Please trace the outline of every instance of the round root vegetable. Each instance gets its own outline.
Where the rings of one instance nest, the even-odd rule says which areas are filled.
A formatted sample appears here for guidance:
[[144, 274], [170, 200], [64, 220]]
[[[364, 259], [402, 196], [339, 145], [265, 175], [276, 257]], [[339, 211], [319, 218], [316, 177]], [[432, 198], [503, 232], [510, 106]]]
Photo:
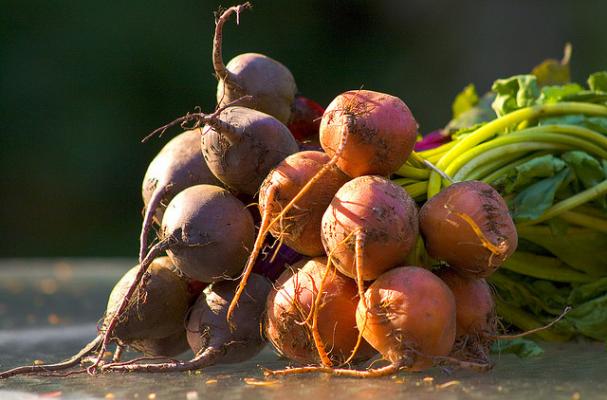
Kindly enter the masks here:
[[143, 141], [176, 125], [184, 126], [187, 122], [194, 122], [190, 129], [195, 129], [206, 123], [202, 133], [202, 154], [210, 170], [219, 180], [238, 194], [253, 195], [257, 193], [260, 184], [269, 172], [273, 168], [287, 156], [298, 151], [299, 146], [286, 126], [270, 115], [248, 108], [233, 106], [246, 100], [252, 96], [245, 96], [219, 108], [213, 114], [206, 114], [199, 112], [187, 114], [157, 129], [147, 136]]
[[326, 108], [320, 124], [320, 138], [321, 144], [326, 153], [337, 158], [337, 166], [349, 176], [376, 175], [388, 176], [399, 168], [407, 159], [411, 153], [417, 137], [418, 126], [411, 112], [405, 103], [398, 98], [387, 94], [365, 90], [352, 90], [339, 95]]
[[190, 349], [187, 339], [186, 328], [183, 326], [185, 321], [182, 321], [182, 329], [175, 333], [164, 338], [154, 339], [136, 340], [130, 343], [129, 347], [143, 354], [148, 357], [172, 357], [180, 355]]
[[126, 289], [113, 316], [107, 324], [101, 349], [95, 363], [89, 368], [92, 372], [98, 367], [101, 357], [111, 338], [118, 322], [129, 304], [137, 286], [142, 279], [152, 260], [165, 251], [176, 267], [186, 275], [200, 282], [212, 282], [238, 274], [246, 261], [248, 250], [252, 245], [254, 238], [254, 225], [251, 215], [242, 203], [225, 189], [210, 185], [197, 185], [188, 188], [178, 194], [169, 204], [164, 214], [161, 229], [159, 233], [160, 242], [152, 247], [138, 269], [133, 284]]
[[[322, 152], [308, 151], [292, 154], [275, 167], [264, 180], [259, 190], [259, 208], [262, 218], [258, 235], [253, 250], [250, 255], [238, 290], [228, 313], [229, 318], [237, 304], [240, 294], [247, 281], [247, 277], [254, 265], [268, 232], [278, 239], [279, 243], [283, 243], [300, 253], [309, 256], [318, 256], [324, 254], [323, 244], [320, 237], [322, 216], [337, 191], [349, 178], [334, 166], [307, 192], [301, 190], [312, 177], [329, 161], [329, 157]], [[287, 212], [283, 212], [290, 203], [294, 204]], [[300, 193], [299, 199], [294, 198]]]
[[[117, 343], [119, 347], [128, 346], [149, 356], [171, 356], [179, 354], [186, 350], [183, 345], [185, 334], [184, 322], [189, 308], [194, 299], [194, 293], [189, 290], [189, 280], [176, 270], [167, 257], [160, 257], [152, 261], [140, 284], [136, 286], [133, 297], [116, 323], [113, 333], [109, 339]], [[68, 369], [79, 366], [84, 359], [101, 349], [104, 336], [100, 334], [75, 355], [66, 361], [59, 363], [18, 367], [0, 374], [0, 378], [29, 373], [46, 373]], [[134, 281], [139, 266], [136, 266], [123, 275], [113, 289], [108, 301], [105, 318], [102, 324], [101, 332], [105, 330], [115, 315], [123, 294]]]
[[[358, 301], [357, 290], [355, 282], [336, 271], [327, 269], [327, 257], [304, 259], [282, 274], [267, 299], [264, 327], [265, 336], [280, 354], [301, 364], [341, 364], [350, 358], [357, 343], [359, 332], [356, 327], [355, 312]], [[366, 361], [376, 353], [363, 339], [357, 352], [351, 357], [355, 361]], [[323, 360], [317, 349], [317, 344], [328, 359]], [[317, 302], [319, 307], [314, 310]]]
[[[118, 323], [114, 329], [112, 340], [123, 346], [131, 345], [135, 341], [135, 348], [144, 348], [145, 344], [139, 343], [148, 339], [161, 339], [183, 331], [186, 314], [193, 300], [188, 290], [188, 282], [174, 266], [168, 257], [160, 257], [153, 260], [140, 282], [136, 284], [136, 288], [127, 306], [121, 315]], [[100, 331], [105, 330], [107, 324], [115, 315], [126, 292], [134, 283], [140, 266], [138, 264], [127, 272], [114, 287], [109, 297], [104, 322]]]
[[197, 129], [184, 132], [174, 138], [165, 145], [148, 166], [142, 185], [142, 195], [145, 207], [140, 239], [139, 261], [141, 262], [147, 251], [147, 241], [153, 220], [160, 224], [166, 206], [175, 195], [188, 187], [198, 184], [207, 184], [221, 186], [221, 182], [212, 174], [203, 158], [199, 144], [201, 131]]
[[293, 75], [284, 65], [264, 55], [255, 53], [247, 53], [236, 56], [226, 66], [223, 61], [222, 54], [222, 41], [223, 25], [234, 12], [238, 17], [241, 11], [251, 7], [250, 2], [225, 9], [217, 20], [213, 44], [213, 64], [216, 75], [219, 80], [217, 90], [217, 104], [221, 106], [245, 95], [252, 95], [243, 105], [271, 115], [285, 124], [289, 121], [292, 107], [297, 89]]
[[446, 268], [439, 271], [438, 275], [447, 285], [451, 290], [454, 296], [456, 305], [456, 341], [451, 355], [455, 358], [482, 363], [488, 363], [490, 347], [497, 335], [497, 320], [495, 310], [495, 305], [492, 295], [491, 289], [485, 279], [478, 279], [463, 277], [456, 273], [453, 269]]
[[383, 274], [366, 290], [364, 299], [359, 302], [356, 317], [358, 326], [366, 340], [387, 360], [397, 367], [415, 371], [423, 370], [435, 365], [434, 357], [447, 356], [453, 347], [456, 331], [456, 307], [453, 295], [447, 285], [429, 271], [418, 267], [398, 267]]
[[485, 183], [477, 181], [467, 181], [452, 184], [426, 202], [420, 211], [420, 228], [428, 253], [432, 257], [446, 262], [460, 274], [470, 277], [489, 277], [517, 248], [517, 233], [505, 202], [498, 192]]
[[272, 286], [268, 279], [257, 274], [252, 274], [239, 310], [233, 315], [239, 329], [231, 331], [228, 326], [226, 316], [228, 306], [234, 295], [237, 282], [233, 281], [224, 281], [213, 284], [198, 300], [191, 313], [187, 328], [187, 336], [190, 347], [195, 354], [199, 354], [203, 350], [208, 352], [211, 347], [221, 356], [221, 363], [233, 363], [243, 361], [251, 358], [261, 351], [265, 343], [261, 333], [261, 322], [265, 309], [265, 302]]
[[188, 341], [195, 357], [188, 361], [174, 361], [151, 363], [119, 363], [109, 364], [101, 367], [105, 371], [165, 372], [195, 370], [219, 363], [232, 363], [244, 361], [256, 355], [263, 347], [265, 343], [261, 334], [261, 320], [264, 310], [265, 300], [271, 288], [271, 283], [265, 278], [253, 273], [248, 286], [240, 308], [236, 311], [234, 317], [238, 324], [238, 330], [231, 331], [226, 320], [227, 307], [234, 293], [236, 282], [232, 281], [217, 282], [206, 288], [193, 307], [188, 323], [187, 332]]
[[408, 254], [415, 246], [418, 233], [418, 218], [416, 204], [404, 189], [387, 179], [377, 176], [363, 176], [351, 180], [339, 189], [322, 218], [322, 240], [327, 253], [331, 253], [337, 269], [347, 276], [361, 281], [375, 279], [385, 271], [404, 262]]
[[208, 126], [204, 128], [201, 144], [203, 154], [209, 168], [224, 184], [238, 192], [253, 195], [257, 193], [262, 182], [266, 176], [274, 167], [288, 156], [299, 151], [297, 143], [286, 126], [276, 119], [267, 114], [247, 108], [235, 106], [226, 108], [216, 118], [205, 121]]
[[[325, 254], [321, 238], [321, 218], [337, 192], [350, 178], [334, 166], [328, 173], [324, 174], [316, 186], [312, 188], [296, 202], [293, 208], [281, 216], [282, 220], [270, 227], [269, 232], [276, 238], [301, 254], [313, 257]], [[300, 190], [330, 159], [325, 153], [314, 151], [306, 151], [296, 153], [288, 157], [275, 167], [266, 178], [259, 189], [259, 209], [263, 217], [261, 226], [265, 226], [263, 219], [268, 222], [277, 217], [287, 204], [298, 194]]]
[[161, 252], [164, 248], [176, 267], [188, 276], [198, 281], [211, 283], [227, 277], [233, 277], [241, 271], [247, 258], [248, 252], [252, 246], [255, 234], [255, 230], [252, 217], [245, 205], [225, 189], [209, 185], [195, 185], [181, 192], [167, 206], [159, 233], [160, 241], [150, 252]]
[[453, 346], [456, 333], [456, 308], [454, 296], [446, 284], [430, 271], [417, 267], [398, 267], [384, 273], [367, 289], [363, 298], [359, 302], [356, 314], [357, 325], [366, 341], [377, 350], [385, 360], [391, 362], [388, 366], [364, 371], [321, 367], [308, 367], [277, 371], [266, 371], [267, 374], [282, 375], [301, 373], [319, 372], [342, 376], [364, 378], [390, 375], [402, 370], [417, 371], [424, 370], [438, 364], [449, 363], [468, 368], [487, 369], [486, 365], [463, 361], [448, 356]]

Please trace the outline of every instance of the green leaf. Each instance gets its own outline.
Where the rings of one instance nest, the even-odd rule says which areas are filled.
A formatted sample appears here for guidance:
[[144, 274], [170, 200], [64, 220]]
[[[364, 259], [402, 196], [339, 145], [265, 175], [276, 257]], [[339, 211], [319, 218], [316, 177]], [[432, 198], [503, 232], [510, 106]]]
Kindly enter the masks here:
[[545, 178], [554, 176], [559, 171], [563, 169], [566, 165], [563, 161], [552, 155], [548, 154], [530, 160], [513, 168], [502, 178], [495, 183], [504, 189], [502, 193], [509, 194], [529, 185], [530, 183], [538, 181], [538, 178]]
[[500, 79], [494, 82], [492, 89], [497, 95], [492, 106], [498, 116], [502, 116], [515, 110], [535, 104], [540, 94], [537, 83], [537, 78], [533, 75], [517, 75], [512, 77], [504, 79]]
[[573, 288], [569, 294], [568, 301], [571, 305], [576, 305], [593, 299], [601, 296], [607, 294], [607, 277], [586, 284], [578, 285]]
[[552, 230], [545, 226], [526, 226], [524, 227], [517, 227], [518, 236], [541, 246], [549, 251], [558, 258], [576, 270], [581, 271], [595, 277], [600, 277], [607, 276], [607, 234], [592, 229], [584, 228], [570, 227], [562, 234], [557, 234]]
[[504, 354], [513, 354], [523, 359], [540, 356], [544, 353], [544, 350], [535, 342], [531, 340], [522, 338], [516, 338], [518, 339], [504, 340], [498, 340], [494, 342], [491, 348], [491, 353]]
[[584, 89], [578, 84], [573, 83], [560, 86], [546, 86], [542, 88], [538, 103], [544, 104], [548, 104], [555, 103], [579, 93]]
[[607, 341], [607, 293], [605, 295], [594, 299], [573, 308], [573, 310], [567, 314], [565, 318], [575, 326], [576, 330], [586, 336], [603, 341]]
[[532, 286], [528, 283], [529, 279], [524, 276], [504, 270], [501, 270], [489, 276], [488, 281], [497, 289], [498, 297], [511, 306], [518, 308], [525, 308], [537, 315], [541, 315], [547, 313], [554, 316], [559, 315], [566, 304], [562, 300], [562, 295], [552, 297], [550, 293], [544, 293], [544, 297], [539, 297]]
[[600, 71], [590, 75], [587, 81], [590, 90], [594, 91], [607, 92], [607, 71]]
[[547, 59], [540, 64], [533, 68], [532, 74], [537, 77], [538, 85], [542, 86], [549, 85], [559, 85], [567, 83], [570, 81], [570, 68], [569, 63], [572, 51], [572, 47], [570, 43], [566, 43], [564, 50], [563, 60]]
[[516, 195], [512, 202], [512, 211], [513, 217], [516, 222], [521, 222], [533, 220], [539, 217], [549, 208], [553, 205], [556, 192], [568, 176], [570, 172], [569, 168], [564, 168], [551, 177], [546, 178], [528, 186]]
[[465, 130], [467, 131], [471, 128], [478, 128], [482, 124], [496, 118], [496, 114], [491, 107], [491, 104], [496, 96], [493, 93], [489, 92], [480, 99], [475, 106], [463, 111], [456, 117], [449, 122], [444, 129], [452, 134], [460, 134], [460, 131]]
[[463, 113], [471, 109], [478, 104], [479, 100], [474, 84], [469, 84], [457, 95], [452, 105], [452, 118], [454, 119], [459, 117]]
[[[563, 154], [561, 157], [572, 169], [577, 180], [582, 186], [577, 190], [591, 188], [604, 181], [607, 177], [603, 168], [603, 165], [597, 159], [582, 151], [570, 151]], [[607, 200], [604, 196], [597, 199], [595, 202], [599, 207], [607, 208]]]

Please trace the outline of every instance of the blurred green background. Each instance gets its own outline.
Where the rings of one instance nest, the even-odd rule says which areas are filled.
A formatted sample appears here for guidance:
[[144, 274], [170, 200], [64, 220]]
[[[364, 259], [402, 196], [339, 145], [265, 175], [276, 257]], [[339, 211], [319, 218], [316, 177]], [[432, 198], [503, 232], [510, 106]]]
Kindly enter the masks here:
[[[167, 139], [156, 139], [144, 145], [138, 142], [151, 130], [198, 105], [209, 112], [214, 106], [215, 81], [210, 60], [214, 22], [213, 11], [232, 2], [198, 0], [163, 2], [132, 0], [125, 2], [73, 1], [0, 1], [0, 256], [136, 256], [141, 207], [140, 186], [147, 164]], [[282, 1], [256, 0], [253, 10], [242, 15], [239, 28], [233, 22], [226, 27], [223, 50], [226, 60], [242, 52], [262, 52], [286, 64], [293, 72], [301, 92], [325, 105], [340, 91], [362, 87], [398, 95], [410, 106], [424, 131], [434, 130], [448, 122], [452, 97], [469, 82], [474, 82], [480, 91], [486, 91], [495, 78], [526, 72], [546, 57], [560, 58], [565, 41], [573, 42], [573, 78], [583, 81], [590, 72], [607, 68], [607, 2], [603, 0], [569, 1], [453, 1], [431, 0], [397, 1]]]

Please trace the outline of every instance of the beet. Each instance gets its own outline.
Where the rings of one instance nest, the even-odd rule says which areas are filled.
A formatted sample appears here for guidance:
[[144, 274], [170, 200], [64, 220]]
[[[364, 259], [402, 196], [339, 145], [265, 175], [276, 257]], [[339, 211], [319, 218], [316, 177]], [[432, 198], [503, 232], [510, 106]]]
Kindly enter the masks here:
[[[205, 121], [210, 125], [204, 128], [201, 144], [204, 157], [210, 170], [227, 186], [238, 192], [253, 195], [257, 193], [262, 182], [268, 173], [279, 163], [288, 156], [299, 150], [297, 143], [286, 126], [274, 118], [261, 112], [238, 106], [225, 108], [218, 116], [219, 124], [214, 120]], [[235, 127], [229, 131], [224, 126]]]
[[[251, 272], [268, 232], [272, 233], [279, 243], [283, 243], [300, 253], [309, 256], [319, 256], [325, 253], [321, 239], [321, 219], [326, 208], [337, 191], [349, 178], [335, 166], [321, 176], [317, 185], [305, 192], [301, 190], [318, 171], [324, 167], [330, 158], [325, 153], [310, 151], [292, 154], [276, 166], [268, 175], [259, 189], [259, 208], [262, 218], [259, 231], [252, 251], [247, 262], [239, 288], [228, 313], [228, 319], [239, 298], [243, 287], [247, 282], [247, 276]], [[303, 194], [296, 198], [299, 193]]]
[[226, 317], [227, 309], [234, 292], [237, 282], [233, 281], [216, 282], [205, 289], [194, 305], [188, 323], [188, 328], [187, 338], [195, 357], [188, 361], [172, 361], [153, 363], [111, 364], [102, 367], [106, 371], [159, 372], [169, 372], [201, 369], [218, 363], [235, 363], [249, 359], [257, 354], [264, 347], [265, 342], [261, 334], [261, 320], [264, 310], [265, 300], [271, 288], [271, 283], [265, 278], [253, 273], [240, 307], [233, 316], [239, 328], [233, 331], [228, 325]]
[[383, 274], [366, 290], [364, 299], [359, 302], [357, 312], [357, 325], [362, 332], [364, 337], [383, 357], [394, 365], [414, 371], [426, 369], [435, 364], [434, 356], [447, 356], [453, 347], [456, 331], [456, 306], [454, 296], [446, 284], [429, 271], [418, 267], [398, 267]]
[[142, 184], [142, 194], [144, 205], [144, 215], [140, 239], [140, 250], [139, 257], [141, 262], [147, 251], [147, 241], [153, 220], [159, 224], [162, 219], [166, 206], [175, 195], [188, 187], [199, 184], [207, 184], [221, 186], [222, 184], [212, 173], [207, 166], [199, 146], [201, 129], [197, 129], [184, 132], [174, 138], [165, 145], [155, 157], [149, 165]]
[[326, 153], [337, 158], [337, 166], [349, 176], [376, 175], [388, 176], [399, 168], [407, 159], [411, 153], [417, 137], [417, 123], [407, 105], [399, 98], [383, 93], [366, 90], [352, 90], [339, 95], [327, 107], [322, 118], [320, 128], [320, 142]]
[[[297, 141], [305, 146], [316, 147], [320, 148], [319, 135], [320, 122], [325, 109], [314, 101], [306, 97], [300, 95], [296, 95], [291, 118], [287, 126]], [[315, 149], [309, 148], [309, 150], [317, 150]]]
[[404, 263], [408, 254], [415, 245], [418, 233], [418, 217], [417, 208], [413, 200], [404, 189], [387, 179], [377, 176], [363, 176], [351, 180], [339, 189], [322, 218], [322, 239], [327, 254], [331, 253], [337, 269], [345, 275], [355, 279], [374, 280], [385, 271]]
[[210, 185], [196, 185], [186, 189], [173, 198], [165, 211], [159, 236], [160, 241], [151, 248], [138, 270], [132, 285], [126, 289], [113, 316], [108, 322], [99, 356], [90, 369], [94, 370], [98, 367], [101, 357], [111, 339], [113, 332], [126, 309], [138, 285], [153, 259], [165, 251], [176, 267], [189, 277], [202, 282], [214, 282], [237, 274], [242, 268], [254, 239], [254, 227], [251, 215], [240, 201], [225, 189]]
[[294, 100], [297, 89], [295, 81], [290, 71], [282, 64], [264, 55], [255, 53], [247, 53], [236, 56], [226, 66], [223, 61], [222, 52], [222, 44], [223, 26], [233, 13], [239, 15], [242, 10], [252, 7], [249, 2], [241, 5], [228, 8], [220, 16], [217, 20], [213, 45], [213, 64], [218, 81], [217, 94], [217, 102], [220, 107], [246, 95], [252, 95], [242, 105], [271, 115], [285, 124], [289, 121]]
[[[188, 290], [188, 282], [175, 268], [168, 257], [159, 257], [152, 262], [140, 282], [113, 333], [113, 337], [120, 345], [128, 345], [133, 341], [141, 339], [158, 339], [167, 337], [183, 330], [185, 316], [192, 302]], [[124, 294], [134, 282], [140, 266], [135, 266], [126, 273], [114, 287], [109, 297], [103, 329], [108, 321], [112, 318], [119, 307]]]
[[518, 237], [515, 226], [504, 200], [495, 189], [485, 183], [477, 181], [467, 181], [452, 184], [427, 201], [420, 210], [420, 228], [429, 256], [446, 262], [460, 274], [470, 277], [488, 277], [516, 250]]
[[497, 320], [494, 301], [490, 287], [485, 279], [468, 278], [460, 275], [454, 270], [450, 268], [442, 268], [437, 274], [447, 285], [454, 295], [456, 306], [456, 340], [451, 355], [456, 358], [464, 360], [489, 363], [489, 355], [490, 349], [497, 336]]
[[234, 295], [237, 281], [224, 281], [215, 283], [205, 290], [194, 306], [188, 324], [188, 341], [192, 350], [197, 354], [202, 350], [213, 348], [221, 353], [221, 363], [233, 363], [246, 360], [256, 355], [264, 347], [265, 342], [261, 334], [261, 319], [265, 309], [265, 301], [271, 289], [271, 285], [269, 280], [257, 274], [252, 274], [239, 307], [233, 317], [238, 328], [232, 332], [228, 326], [226, 317], [229, 304]]
[[[329, 271], [325, 282], [323, 278], [327, 267], [327, 257], [319, 257], [311, 259], [303, 259], [281, 275], [267, 299], [266, 316], [264, 326], [265, 335], [281, 355], [302, 364], [317, 364], [322, 360], [316, 346], [320, 345], [331, 363], [342, 363], [348, 359], [355, 348], [359, 333], [356, 327], [355, 311], [358, 303], [357, 288], [354, 281], [335, 271]], [[353, 358], [355, 362], [368, 361], [376, 352], [364, 340]], [[309, 316], [318, 300], [320, 306], [317, 312], [317, 326], [319, 343], [315, 343], [314, 319]]]
[[[188, 348], [185, 339], [185, 321], [188, 309], [195, 299], [193, 292], [189, 290], [191, 281], [176, 269], [168, 257], [160, 257], [149, 262], [149, 267], [142, 278], [140, 284], [136, 285], [132, 297], [115, 323], [111, 335], [107, 336], [108, 341], [117, 342], [118, 350], [127, 346], [142, 353], [146, 356], [159, 356], [170, 357], [184, 352]], [[69, 369], [78, 366], [84, 358], [97, 352], [100, 358], [105, 337], [103, 333], [114, 318], [117, 310], [120, 306], [124, 294], [133, 284], [140, 267], [136, 266], [123, 275], [114, 287], [109, 297], [106, 314], [101, 325], [100, 334], [75, 355], [63, 362], [58, 363], [18, 367], [0, 374], [0, 379], [16, 375], [32, 373], [46, 373]]]

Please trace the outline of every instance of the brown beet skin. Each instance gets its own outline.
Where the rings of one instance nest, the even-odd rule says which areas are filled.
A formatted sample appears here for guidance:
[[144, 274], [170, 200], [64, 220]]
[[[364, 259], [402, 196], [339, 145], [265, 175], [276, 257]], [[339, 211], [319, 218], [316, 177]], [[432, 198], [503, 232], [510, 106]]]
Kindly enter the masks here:
[[[285, 214], [281, 223], [275, 224], [270, 231], [274, 237], [281, 239], [288, 246], [300, 253], [309, 256], [319, 256], [325, 253], [321, 240], [321, 220], [324, 213], [339, 188], [348, 181], [349, 177], [340, 171], [337, 167], [333, 167], [323, 175], [317, 183], [310, 188], [295, 205], [292, 209]], [[305, 151], [296, 153], [286, 158], [269, 174], [261, 185], [259, 197], [259, 207], [262, 214], [269, 209], [269, 219], [274, 219], [281, 211], [298, 193], [303, 186], [331, 159], [324, 153], [316, 151]], [[268, 195], [273, 191], [273, 201], [269, 202], [272, 197]]]
[[234, 101], [246, 95], [251, 95], [250, 99], [240, 102], [243, 106], [269, 114], [286, 124], [290, 119], [297, 89], [294, 77], [288, 69], [283, 64], [264, 55], [255, 53], [245, 53], [235, 57], [225, 66], [230, 73], [227, 80], [220, 80], [217, 87], [217, 102], [220, 107]]
[[[305, 259], [295, 264], [292, 270], [288, 270], [283, 273], [268, 296], [266, 308], [265, 335], [279, 353], [292, 360], [302, 364], [316, 364], [320, 362], [319, 356], [314, 344], [311, 330], [312, 318], [307, 325], [298, 324], [306, 319], [315, 300], [327, 263], [326, 256], [312, 259]], [[318, 327], [321, 339], [332, 361], [338, 363], [346, 360], [355, 346], [359, 332], [356, 327], [355, 312], [358, 300], [356, 283], [335, 270], [329, 274], [324, 286], [322, 304], [318, 316]], [[363, 340], [354, 361], [365, 361], [375, 354], [374, 350]]]
[[[407, 159], [411, 153], [417, 137], [418, 128], [417, 123], [408, 107], [401, 99], [387, 94], [366, 90], [352, 90], [339, 95], [331, 102], [324, 112], [320, 127], [320, 141], [324, 151], [332, 157], [339, 147], [344, 132], [348, 133], [346, 145], [343, 152], [337, 162], [338, 167], [351, 177], [373, 174], [387, 176], [397, 170]], [[353, 126], [346, 128], [348, 117], [353, 117]]]
[[[191, 297], [188, 291], [188, 280], [180, 275], [168, 257], [159, 257], [153, 261], [136, 291], [113, 333], [120, 342], [127, 345], [149, 339], [161, 339], [184, 330], [184, 319], [191, 302]], [[119, 305], [125, 292], [132, 283], [140, 266], [135, 266], [120, 279], [113, 289], [109, 297], [106, 314], [106, 322], [112, 317]]]
[[227, 136], [226, 132], [207, 126], [203, 129], [201, 144], [202, 152], [209, 168], [217, 178], [223, 182], [226, 186], [239, 193], [253, 195], [257, 193], [262, 182], [270, 171], [274, 167], [288, 156], [299, 151], [299, 146], [286, 126], [270, 115], [254, 110], [243, 107], [228, 107], [219, 114], [218, 120], [235, 128], [237, 134], [233, 137]]
[[444, 268], [439, 271], [437, 275], [448, 285], [454, 295], [456, 303], [456, 315], [457, 337], [469, 335], [495, 335], [495, 306], [490, 287], [484, 278], [478, 279], [463, 277], [450, 268]]
[[454, 296], [446, 284], [430, 271], [417, 267], [398, 267], [384, 273], [365, 291], [366, 308], [361, 299], [358, 306], [356, 316], [357, 326], [362, 330], [364, 338], [387, 360], [398, 365], [407, 365], [408, 369], [415, 371], [426, 369], [434, 365], [433, 357], [447, 356], [453, 347], [456, 331], [456, 308]]
[[203, 157], [199, 146], [201, 130], [197, 129], [184, 132], [174, 138], [165, 145], [150, 163], [142, 183], [142, 198], [146, 208], [155, 190], [164, 190], [160, 205], [155, 212], [155, 221], [160, 224], [166, 206], [175, 195], [188, 187], [198, 184], [207, 184], [221, 186], [222, 184], [210, 171]]
[[[487, 184], [477, 181], [467, 181], [452, 184], [426, 202], [420, 211], [420, 229], [429, 255], [437, 259], [445, 261], [459, 273], [469, 277], [488, 277], [516, 250], [518, 238], [515, 226], [504, 200], [497, 191]], [[478, 228], [480, 232], [475, 232], [474, 226]]]
[[255, 237], [255, 231], [252, 217], [245, 205], [225, 189], [209, 185], [195, 185], [181, 192], [168, 205], [163, 218], [160, 234], [160, 240], [168, 240], [169, 246], [166, 252], [177, 268], [190, 277], [199, 281], [208, 283], [237, 275], [243, 268]]
[[187, 340], [192, 350], [196, 354], [211, 348], [222, 352], [216, 363], [235, 363], [249, 359], [257, 354], [264, 347], [265, 342], [262, 336], [261, 321], [264, 312], [266, 299], [272, 286], [269, 280], [257, 274], [251, 274], [248, 284], [235, 312], [232, 319], [235, 328], [231, 330], [226, 318], [228, 307], [233, 296], [237, 285], [237, 281], [222, 281], [214, 283], [205, 289], [193, 306], [187, 326]]
[[[407, 256], [415, 244], [418, 233], [418, 215], [415, 203], [405, 190], [386, 179], [378, 176], [363, 176], [354, 179], [345, 184], [337, 193], [322, 218], [322, 238], [327, 254], [332, 253], [333, 260], [339, 271], [352, 278], [356, 278], [356, 262], [355, 239], [358, 231], [365, 235], [362, 250], [362, 280], [373, 280], [387, 270], [405, 262]], [[343, 242], [353, 231], [354, 233], [348, 240]]]

